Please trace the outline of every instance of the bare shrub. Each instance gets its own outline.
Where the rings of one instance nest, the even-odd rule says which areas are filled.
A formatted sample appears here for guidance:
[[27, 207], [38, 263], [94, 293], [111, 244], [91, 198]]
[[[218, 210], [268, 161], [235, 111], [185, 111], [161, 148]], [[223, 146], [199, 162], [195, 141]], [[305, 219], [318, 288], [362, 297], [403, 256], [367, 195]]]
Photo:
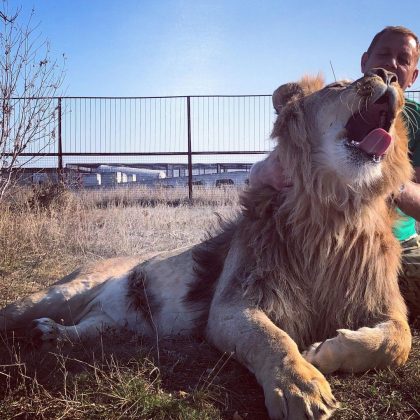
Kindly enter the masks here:
[[52, 208], [50, 207], [62, 208], [67, 206], [72, 198], [72, 195], [67, 186], [63, 182], [55, 183], [49, 182], [51, 183], [38, 184], [33, 184], [31, 188], [31, 194], [28, 198], [28, 203], [31, 208], [43, 210]]
[[11, 10], [7, 1], [2, 1], [0, 12], [0, 25], [2, 26], [0, 34], [0, 184], [0, 201], [10, 184], [16, 171], [29, 161], [21, 155], [28, 149], [41, 153], [55, 141], [57, 112], [54, 97], [61, 86], [64, 77], [63, 66], [58, 64], [57, 60], [51, 59], [49, 43], [41, 38], [37, 31], [37, 26], [32, 23], [34, 12], [33, 10], [26, 23], [21, 8]]

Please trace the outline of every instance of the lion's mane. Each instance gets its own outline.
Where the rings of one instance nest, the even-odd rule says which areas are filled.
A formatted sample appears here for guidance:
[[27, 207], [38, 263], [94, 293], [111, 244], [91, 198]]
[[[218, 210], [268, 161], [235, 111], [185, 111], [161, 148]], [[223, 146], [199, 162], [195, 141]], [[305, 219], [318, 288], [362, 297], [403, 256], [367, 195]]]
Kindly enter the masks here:
[[397, 135], [394, 147], [383, 166], [383, 177], [371, 187], [344, 187], [338, 180], [317, 167], [317, 162], [313, 157], [313, 148], [317, 141], [303, 104], [304, 96], [318, 90], [321, 83], [319, 78], [312, 80], [306, 78], [302, 84], [304, 94], [282, 92], [282, 105], [271, 137], [279, 140], [276, 151], [282, 162], [286, 162], [293, 186], [280, 193], [268, 187], [261, 189], [249, 189], [242, 197], [243, 211], [233, 243], [241, 250], [237, 271], [237, 286], [281, 328], [285, 330], [302, 347], [333, 335], [338, 328], [353, 329], [378, 322], [388, 315], [390, 307], [398, 307], [404, 314], [405, 306], [398, 289], [397, 276], [400, 265], [400, 247], [391, 230], [396, 214], [388, 198], [400, 185], [411, 178], [412, 172], [407, 156], [407, 137], [404, 124], [400, 116], [395, 124]]

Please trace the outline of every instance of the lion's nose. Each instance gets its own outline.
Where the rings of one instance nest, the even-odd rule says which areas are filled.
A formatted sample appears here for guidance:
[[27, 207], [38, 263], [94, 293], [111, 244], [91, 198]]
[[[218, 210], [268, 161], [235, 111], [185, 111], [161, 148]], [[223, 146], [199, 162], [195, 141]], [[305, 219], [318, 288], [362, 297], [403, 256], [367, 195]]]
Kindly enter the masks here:
[[398, 78], [396, 74], [382, 68], [373, 68], [366, 73], [366, 76], [374, 76], [374, 75], [378, 76], [383, 80], [385, 84], [389, 85], [392, 83], [396, 83], [398, 82]]

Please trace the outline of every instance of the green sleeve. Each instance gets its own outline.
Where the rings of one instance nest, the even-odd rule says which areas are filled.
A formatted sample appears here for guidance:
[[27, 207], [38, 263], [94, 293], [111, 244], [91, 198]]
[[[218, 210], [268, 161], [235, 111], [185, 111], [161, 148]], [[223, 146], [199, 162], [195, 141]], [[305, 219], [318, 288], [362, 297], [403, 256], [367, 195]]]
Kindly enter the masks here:
[[416, 102], [407, 98], [404, 113], [407, 126], [408, 130], [409, 140], [410, 157], [413, 167], [420, 167], [420, 105]]

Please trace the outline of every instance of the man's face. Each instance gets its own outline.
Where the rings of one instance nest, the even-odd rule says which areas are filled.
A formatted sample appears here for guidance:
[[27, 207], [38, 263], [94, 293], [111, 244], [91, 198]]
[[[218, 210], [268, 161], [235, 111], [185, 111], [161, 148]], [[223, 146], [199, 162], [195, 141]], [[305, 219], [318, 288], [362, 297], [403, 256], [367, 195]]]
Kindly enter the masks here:
[[379, 67], [383, 68], [396, 74], [401, 88], [404, 89], [411, 87], [418, 75], [416, 45], [415, 39], [408, 35], [396, 33], [385, 33], [380, 38], [373, 48], [370, 54], [366, 52], [362, 55], [361, 66], [362, 73], [365, 73], [372, 68]]

